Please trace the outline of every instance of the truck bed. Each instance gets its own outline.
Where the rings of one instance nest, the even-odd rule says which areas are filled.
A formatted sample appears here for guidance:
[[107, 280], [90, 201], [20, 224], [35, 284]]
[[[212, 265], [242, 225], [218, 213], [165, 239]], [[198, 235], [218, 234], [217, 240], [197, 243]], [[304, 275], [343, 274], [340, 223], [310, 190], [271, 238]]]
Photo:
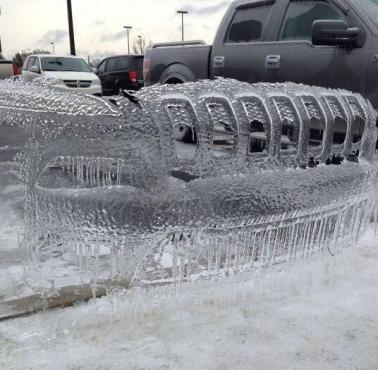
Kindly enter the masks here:
[[145, 65], [149, 63], [149, 72], [145, 77], [145, 86], [149, 86], [158, 83], [176, 83], [175, 78], [180, 82], [194, 81], [200, 79], [205, 79], [209, 78], [209, 58], [211, 50], [211, 45], [207, 45], [201, 41], [188, 41], [181, 43], [170, 43], [156, 44], [151, 48], [146, 50], [145, 59]]

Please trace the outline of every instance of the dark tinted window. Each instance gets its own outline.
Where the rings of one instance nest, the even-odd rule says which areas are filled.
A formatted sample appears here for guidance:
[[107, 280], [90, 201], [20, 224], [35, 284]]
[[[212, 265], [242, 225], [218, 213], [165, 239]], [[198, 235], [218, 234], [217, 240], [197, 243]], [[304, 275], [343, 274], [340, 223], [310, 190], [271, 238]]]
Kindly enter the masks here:
[[334, 6], [324, 1], [319, 0], [315, 1], [307, 0], [301, 1], [291, 1], [284, 20], [280, 38], [282, 40], [312, 40], [312, 30], [313, 22], [317, 20], [345, 20], [345, 18], [341, 12]]
[[105, 70], [105, 68], [107, 61], [104, 61], [100, 63], [97, 68], [98, 73], [103, 73]]
[[130, 60], [127, 58], [118, 58], [118, 68], [121, 69], [121, 70], [130, 68]]
[[127, 58], [117, 57], [119, 58], [114, 58], [108, 59], [107, 66], [107, 71], [119, 71], [127, 69], [131, 68], [130, 67], [130, 60], [131, 59]]
[[252, 7], [243, 9], [238, 9], [234, 17], [228, 33], [227, 41], [232, 43], [243, 42], [256, 41], [261, 39], [263, 29], [267, 20], [272, 7], [271, 5], [267, 5], [263, 6]]

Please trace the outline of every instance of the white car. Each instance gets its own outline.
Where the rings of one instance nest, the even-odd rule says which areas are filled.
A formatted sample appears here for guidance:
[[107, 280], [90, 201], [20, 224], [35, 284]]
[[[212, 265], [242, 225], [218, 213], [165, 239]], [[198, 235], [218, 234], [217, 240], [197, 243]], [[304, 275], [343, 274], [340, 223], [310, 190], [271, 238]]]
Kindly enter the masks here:
[[26, 81], [31, 81], [38, 78], [54, 79], [53, 83], [54, 87], [88, 94], [101, 95], [101, 83], [98, 77], [93, 72], [86, 62], [81, 58], [73, 56], [63, 56], [47, 54], [45, 55], [31, 55], [26, 58], [22, 70], [22, 78]]

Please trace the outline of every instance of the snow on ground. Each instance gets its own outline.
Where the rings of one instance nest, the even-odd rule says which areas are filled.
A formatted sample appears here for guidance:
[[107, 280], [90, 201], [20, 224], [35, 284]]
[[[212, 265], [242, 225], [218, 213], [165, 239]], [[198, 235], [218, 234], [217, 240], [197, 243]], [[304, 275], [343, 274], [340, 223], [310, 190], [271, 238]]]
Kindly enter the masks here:
[[[378, 369], [378, 238], [371, 227], [360, 242], [358, 249], [349, 249], [334, 257], [329, 256], [273, 267], [248, 275], [209, 283], [185, 284], [177, 288], [165, 287], [149, 291], [116, 292], [105, 298], [70, 308], [42, 313], [0, 323], [0, 369], [244, 369]], [[21, 186], [17, 185], [15, 168], [8, 164], [0, 163], [0, 294], [7, 297], [28, 292], [22, 281], [22, 265], [18, 248], [17, 234], [22, 231], [21, 204]]]
[[176, 292], [171, 288], [161, 288], [157, 291], [115, 294], [94, 302], [0, 323], [0, 368], [11, 369], [266, 369], [378, 369], [378, 256], [377, 239], [370, 228], [357, 249], [350, 249], [337, 256], [279, 266], [262, 271], [256, 277], [247, 276], [215, 282], [180, 286]]

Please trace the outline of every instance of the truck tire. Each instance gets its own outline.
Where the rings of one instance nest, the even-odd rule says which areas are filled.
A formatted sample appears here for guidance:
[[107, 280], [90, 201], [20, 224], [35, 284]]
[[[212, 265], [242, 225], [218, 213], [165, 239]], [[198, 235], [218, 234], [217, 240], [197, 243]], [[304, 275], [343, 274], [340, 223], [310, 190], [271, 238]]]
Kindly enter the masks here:
[[[188, 126], [184, 124], [180, 124], [176, 126], [175, 125], [174, 134], [174, 138], [178, 141], [180, 141], [186, 143], [194, 143], [195, 141], [195, 133], [193, 136], [193, 130]], [[185, 82], [180, 79], [176, 77], [174, 78], [170, 78], [164, 83], [171, 85], [181, 84]]]
[[181, 84], [185, 82], [186, 81], [181, 80], [183, 79], [175, 78], [170, 78], [164, 83], [167, 84], [172, 85]]
[[180, 124], [175, 126], [174, 131], [174, 136], [175, 140], [184, 142], [185, 143], [193, 143], [196, 141], [195, 138], [195, 132], [193, 136], [193, 130], [188, 126], [184, 124]]

